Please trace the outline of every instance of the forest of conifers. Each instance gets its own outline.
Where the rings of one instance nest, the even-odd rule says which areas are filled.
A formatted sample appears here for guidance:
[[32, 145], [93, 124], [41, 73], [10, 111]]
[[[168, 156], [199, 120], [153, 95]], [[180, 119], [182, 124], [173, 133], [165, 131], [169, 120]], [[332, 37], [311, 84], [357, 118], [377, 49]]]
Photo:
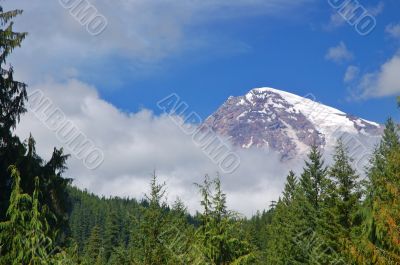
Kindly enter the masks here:
[[294, 264], [400, 264], [400, 143], [398, 126], [391, 118], [387, 121], [384, 134], [371, 159], [363, 180], [358, 176], [344, 144], [339, 140], [330, 166], [323, 162], [323, 155], [317, 147], [312, 147], [301, 174], [289, 173], [281, 197], [266, 210], [248, 218], [227, 209], [226, 197], [219, 178], [205, 177], [203, 182], [196, 185], [202, 198], [199, 202], [202, 211], [193, 216], [189, 214], [184, 201], [177, 200], [172, 206], [166, 203], [165, 193], [168, 187], [158, 181], [156, 174], [149, 180], [150, 192], [143, 199], [101, 198], [72, 186], [72, 180], [64, 178], [68, 157], [61, 149], [54, 149], [50, 161], [44, 161], [36, 152], [34, 138], [22, 139], [15, 135], [15, 129], [21, 116], [26, 112], [27, 94], [25, 84], [14, 80], [12, 68], [5, 67], [7, 58], [22, 42], [27, 33], [13, 32], [13, 18], [21, 14], [21, 10], [7, 11], [0, 10], [0, 62], [2, 67], [0, 77], [0, 265], [29, 264], [87, 264], [94, 265], [111, 264], [115, 265], [132, 264], [142, 265], [187, 264], [269, 264], [273, 265]]

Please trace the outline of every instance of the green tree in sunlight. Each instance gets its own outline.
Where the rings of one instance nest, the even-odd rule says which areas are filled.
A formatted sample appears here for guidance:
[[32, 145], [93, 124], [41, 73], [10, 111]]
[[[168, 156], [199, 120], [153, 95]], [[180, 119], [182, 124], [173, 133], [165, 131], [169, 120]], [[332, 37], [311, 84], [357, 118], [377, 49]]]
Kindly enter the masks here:
[[285, 264], [294, 264], [296, 260], [296, 245], [293, 239], [296, 237], [298, 225], [296, 217], [299, 213], [295, 211], [298, 211], [297, 194], [299, 191], [299, 184], [293, 171], [291, 171], [287, 177], [285, 187], [283, 192], [283, 196], [278, 202], [274, 208], [271, 224], [267, 226], [267, 232], [268, 243], [266, 248], [267, 252], [266, 261], [270, 264], [284, 265]]
[[238, 214], [227, 209], [226, 200], [226, 194], [222, 191], [220, 178], [217, 178], [211, 181], [207, 175], [204, 180], [203, 184], [197, 184], [202, 198], [201, 204], [203, 208], [203, 212], [201, 216], [201, 225], [197, 232], [197, 237], [199, 241], [199, 247], [208, 263], [219, 265], [228, 264], [255, 264], [257, 257], [255, 248], [251, 243], [250, 235], [242, 227], [242, 220]]
[[352, 249], [353, 256], [359, 264], [400, 264], [400, 181], [400, 143], [398, 127], [391, 118], [386, 123], [383, 137], [380, 144], [374, 153], [368, 173], [367, 191], [362, 212], [363, 222], [359, 232], [358, 240]]
[[165, 184], [158, 184], [156, 175], [154, 172], [151, 182], [149, 195], [146, 195], [146, 199], [148, 203], [148, 207], [142, 209], [142, 213], [138, 219], [136, 220], [138, 228], [134, 232], [133, 239], [131, 247], [132, 251], [132, 257], [133, 261], [139, 264], [148, 264], [161, 265], [168, 264], [170, 259], [170, 254], [163, 240], [160, 240], [166, 231], [169, 231], [170, 222], [170, 218], [165, 200]]
[[323, 230], [322, 237], [327, 246], [334, 251], [330, 256], [332, 262], [339, 259], [351, 263], [349, 249], [352, 243], [352, 232], [355, 226], [359, 225], [356, 219], [356, 215], [360, 208], [361, 204], [361, 187], [358, 174], [351, 164], [353, 161], [349, 156], [347, 149], [342, 140], [339, 139], [335, 148], [335, 152], [333, 156], [333, 164], [329, 170], [329, 176], [332, 181], [331, 189], [329, 190], [330, 194], [326, 201], [326, 207], [323, 213], [323, 219], [322, 226]]
[[0, 239], [1, 249], [0, 264], [30, 264], [34, 265], [51, 264], [54, 260], [53, 253], [56, 250], [51, 239], [48, 235], [49, 231], [49, 226], [46, 220], [46, 215], [47, 207], [40, 205], [39, 200], [39, 179], [37, 178], [34, 192], [32, 197], [22, 191], [20, 184], [21, 178], [16, 166], [10, 167], [13, 180], [12, 192], [10, 198], [10, 203], [7, 212], [7, 221], [0, 223]]

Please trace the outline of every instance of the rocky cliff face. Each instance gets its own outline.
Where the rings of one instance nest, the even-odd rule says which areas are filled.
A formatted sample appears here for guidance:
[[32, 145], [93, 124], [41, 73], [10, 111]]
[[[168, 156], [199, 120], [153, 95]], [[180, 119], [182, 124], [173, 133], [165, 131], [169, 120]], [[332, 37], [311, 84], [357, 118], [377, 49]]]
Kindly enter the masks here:
[[316, 102], [312, 96], [301, 97], [290, 93], [271, 88], [258, 88], [252, 90], [244, 96], [230, 97], [216, 112], [206, 119], [203, 125], [209, 127], [219, 134], [230, 138], [235, 145], [244, 148], [270, 148], [281, 153], [283, 159], [291, 159], [305, 154], [313, 143], [323, 148], [330, 148], [334, 146], [338, 138], [352, 138], [350, 140], [362, 145], [371, 145], [375, 144], [383, 129], [381, 125], [348, 114]]

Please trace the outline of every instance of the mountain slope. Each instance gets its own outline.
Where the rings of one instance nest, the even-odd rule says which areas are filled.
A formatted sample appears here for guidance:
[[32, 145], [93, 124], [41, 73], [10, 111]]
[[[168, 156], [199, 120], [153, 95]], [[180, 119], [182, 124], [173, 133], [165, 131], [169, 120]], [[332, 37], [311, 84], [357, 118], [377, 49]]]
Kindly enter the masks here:
[[350, 115], [331, 107], [315, 102], [312, 95], [301, 97], [294, 94], [271, 88], [258, 88], [252, 90], [244, 96], [230, 97], [216, 112], [206, 119], [204, 125], [209, 127], [218, 134], [229, 137], [234, 144], [243, 148], [270, 148], [281, 153], [283, 159], [292, 159], [307, 152], [310, 146], [314, 144], [326, 149], [332, 148], [339, 137], [344, 138], [357, 143], [352, 143], [370, 149], [377, 140], [383, 129], [381, 125]]

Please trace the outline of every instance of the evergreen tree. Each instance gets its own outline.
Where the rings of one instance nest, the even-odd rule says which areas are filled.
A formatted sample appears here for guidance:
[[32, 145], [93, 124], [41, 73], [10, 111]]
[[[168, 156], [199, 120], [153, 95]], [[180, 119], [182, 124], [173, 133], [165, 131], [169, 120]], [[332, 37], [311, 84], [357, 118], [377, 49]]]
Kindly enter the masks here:
[[298, 185], [296, 177], [293, 171], [291, 171], [287, 177], [282, 200], [280, 199], [274, 208], [271, 224], [267, 226], [268, 242], [266, 248], [267, 252], [266, 259], [268, 264], [293, 264], [295, 259], [293, 240], [296, 236], [295, 231], [295, 221], [294, 202], [297, 190], [298, 190]]
[[290, 216], [290, 208], [287, 204], [280, 200], [279, 200], [274, 210], [272, 221], [270, 225], [268, 225], [266, 230], [268, 241], [266, 248], [266, 258], [267, 264], [274, 264], [278, 265], [291, 264], [292, 258], [292, 242], [295, 235], [291, 229], [291, 224], [294, 220]]
[[29, 264], [45, 264], [45, 262], [51, 259], [49, 253], [52, 249], [53, 242], [48, 235], [49, 231], [49, 226], [46, 219], [47, 207], [40, 207], [39, 200], [40, 187], [38, 177], [35, 180], [35, 189], [33, 193], [32, 202], [32, 208], [30, 216], [29, 228], [28, 233], [28, 240], [27, 238], [29, 252], [25, 253], [29, 260]]
[[296, 245], [296, 261], [302, 263], [326, 262], [326, 255], [318, 255], [327, 248], [326, 243], [321, 240], [320, 236], [324, 229], [325, 223], [324, 215], [327, 207], [326, 203], [329, 195], [329, 191], [331, 184], [327, 176], [328, 168], [324, 165], [324, 161], [322, 155], [317, 146], [312, 146], [302, 174], [300, 180], [300, 188], [296, 200], [296, 213], [299, 223], [296, 229], [297, 230], [295, 239]]
[[112, 253], [108, 263], [110, 265], [120, 265], [131, 264], [130, 262], [128, 250], [125, 248], [121, 246], [115, 248], [114, 249], [113, 253]]
[[29, 250], [26, 239], [26, 235], [28, 231], [30, 215], [30, 210], [29, 210], [32, 200], [28, 194], [24, 194], [20, 186], [20, 176], [18, 171], [15, 167], [11, 167], [10, 169], [13, 180], [12, 189], [9, 206], [7, 213], [8, 220], [4, 222], [0, 223], [0, 241], [1, 247], [0, 264], [23, 264], [28, 262], [27, 259], [26, 254]]
[[104, 264], [105, 260], [104, 259], [104, 249], [103, 245], [102, 234], [99, 226], [94, 226], [96, 227], [93, 227], [92, 231], [86, 246], [85, 253], [84, 264], [91, 265], [99, 265]]
[[36, 183], [33, 197], [23, 192], [20, 186], [20, 175], [16, 167], [12, 166], [10, 168], [13, 179], [12, 191], [9, 206], [7, 213], [8, 220], [4, 222], [0, 223], [0, 247], [1, 251], [0, 260], [0, 264], [30, 264], [34, 265], [55, 264], [56, 260], [54, 255], [55, 249], [52, 240], [48, 237], [49, 229], [45, 216], [46, 211], [46, 207], [40, 206], [39, 199], [39, 181], [37, 177], [34, 183]]
[[112, 211], [106, 216], [105, 229], [104, 251], [105, 259], [108, 261], [114, 249], [118, 247], [121, 243], [119, 236], [120, 236], [120, 225], [121, 221], [115, 209], [109, 209]]
[[[203, 214], [201, 216], [202, 223], [197, 232], [199, 243], [198, 247], [203, 254], [205, 260], [209, 263], [217, 265], [232, 264], [254, 264], [256, 257], [254, 246], [249, 242], [249, 236], [242, 227], [242, 223], [236, 212], [228, 211], [226, 204], [226, 197], [221, 188], [221, 183], [219, 178], [211, 181], [207, 175], [202, 185], [197, 184], [202, 195]], [[214, 191], [210, 190], [214, 187]]]
[[302, 212], [304, 216], [300, 217], [306, 221], [308, 225], [310, 230], [315, 232], [317, 228], [318, 223], [321, 218], [321, 210], [323, 206], [324, 200], [327, 194], [327, 190], [329, 186], [329, 182], [327, 176], [327, 172], [328, 170], [323, 161], [321, 152], [319, 151], [317, 146], [312, 146], [311, 150], [308, 156], [308, 159], [305, 163], [305, 167], [301, 175], [300, 182], [300, 193], [298, 199], [302, 201], [303, 205], [302, 208]]
[[166, 232], [167, 238], [173, 239], [167, 243], [167, 247], [173, 255], [171, 255], [171, 264], [195, 264], [198, 253], [194, 247], [196, 242], [194, 236], [195, 232], [195, 228], [189, 222], [189, 215], [186, 207], [181, 199], [177, 198], [173, 205], [170, 213], [171, 223], [171, 229], [167, 234]]
[[144, 208], [142, 214], [137, 221], [139, 228], [133, 236], [132, 246], [132, 257], [136, 263], [148, 265], [161, 265], [168, 264], [170, 257], [170, 253], [166, 247], [165, 241], [166, 243], [169, 238], [165, 238], [165, 233], [169, 231], [169, 216], [167, 210], [167, 206], [165, 202], [165, 184], [158, 184], [155, 172], [151, 181], [150, 189], [150, 194], [146, 196], [148, 207]]
[[338, 216], [337, 216], [341, 229], [340, 233], [344, 238], [349, 239], [352, 226], [353, 228], [354, 214], [359, 210], [361, 195], [361, 189], [359, 181], [359, 177], [355, 170], [350, 163], [354, 160], [349, 157], [348, 152], [341, 139], [340, 141], [339, 139], [333, 159], [334, 163], [329, 172], [335, 188], [335, 206], [337, 209]]
[[[326, 191], [329, 185], [329, 182], [327, 178], [327, 172], [328, 170], [323, 161], [321, 152], [319, 151], [317, 146], [313, 145], [308, 156], [308, 161], [305, 161], [305, 167], [303, 172], [301, 176], [300, 183], [306, 197], [308, 201], [311, 205], [316, 213], [316, 217], [318, 217], [319, 211], [322, 206], [326, 193]], [[315, 220], [311, 220], [310, 224], [315, 224]]]
[[[6, 138], [10, 137], [10, 132], [16, 125], [19, 120], [21, 115], [26, 111], [25, 106], [25, 100], [27, 99], [26, 86], [25, 84], [14, 80], [13, 75], [13, 68], [11, 67], [8, 69], [1, 68], [0, 83], [1, 90], [0, 91], [0, 118], [1, 122], [0, 124], [1, 136]], [[2, 66], [6, 65], [6, 60], [15, 48], [20, 46], [27, 34], [15, 32], [13, 30], [13, 24], [12, 20], [18, 15], [22, 14], [22, 10], [14, 10], [5, 12], [1, 6], [0, 9], [0, 49], [1, 53], [0, 56], [0, 65]], [[8, 141], [4, 142], [8, 144]]]
[[352, 237], [351, 233], [355, 225], [355, 216], [360, 207], [361, 192], [360, 185], [358, 181], [359, 177], [351, 165], [352, 159], [349, 157], [348, 152], [341, 139], [337, 143], [333, 160], [334, 163], [329, 170], [329, 175], [332, 183], [328, 187], [327, 194], [322, 212], [321, 230], [319, 237], [324, 243], [325, 250], [323, 254], [325, 259], [332, 263], [345, 262], [350, 263], [349, 255]]
[[274, 212], [273, 208], [268, 210], [268, 211], [258, 212], [247, 221], [247, 229], [252, 239], [252, 242], [257, 248], [260, 252], [260, 257], [262, 260], [266, 260], [266, 255], [267, 245], [271, 238], [268, 235], [268, 231], [267, 227], [271, 224], [273, 218]]
[[295, 198], [296, 193], [298, 185], [297, 179], [295, 173], [292, 171], [290, 171], [288, 176], [287, 177], [285, 187], [283, 193], [283, 201], [286, 205], [290, 205], [293, 201]]
[[[21, 186], [24, 191], [29, 194], [33, 194], [35, 179], [38, 176], [40, 180], [40, 185], [39, 189], [47, 192], [42, 192], [39, 197], [40, 203], [47, 206], [48, 210], [46, 214], [46, 218], [53, 232], [57, 232], [59, 242], [65, 240], [65, 232], [67, 232], [68, 224], [68, 212], [70, 212], [70, 202], [67, 191], [67, 188], [71, 181], [70, 179], [64, 179], [62, 175], [66, 169], [66, 161], [69, 156], [64, 154], [62, 149], [54, 149], [53, 153], [49, 161], [46, 164], [41, 157], [36, 152], [36, 143], [33, 137], [31, 135], [24, 144], [26, 149], [26, 154], [18, 159], [18, 167], [24, 177], [21, 182]], [[55, 233], [52, 237], [55, 239]]]
[[369, 264], [400, 264], [400, 206], [399, 202], [400, 186], [400, 142], [397, 127], [391, 118], [386, 122], [386, 127], [380, 144], [375, 152], [371, 162], [371, 166], [368, 171], [368, 181], [366, 198], [364, 203], [363, 212], [363, 224], [359, 232], [358, 240], [352, 250], [353, 255], [358, 263]]
[[17, 162], [17, 157], [23, 152], [21, 144], [16, 136], [13, 136], [12, 131], [14, 129], [22, 114], [26, 112], [25, 105], [25, 101], [27, 98], [26, 85], [13, 79], [13, 68], [6, 69], [2, 67], [6, 64], [6, 60], [13, 50], [21, 45], [22, 41], [26, 37], [26, 33], [18, 33], [13, 31], [13, 19], [22, 13], [21, 9], [5, 12], [1, 6], [0, 7], [0, 93], [0, 221], [4, 220], [11, 191], [11, 185], [12, 181], [7, 171], [9, 166]]

